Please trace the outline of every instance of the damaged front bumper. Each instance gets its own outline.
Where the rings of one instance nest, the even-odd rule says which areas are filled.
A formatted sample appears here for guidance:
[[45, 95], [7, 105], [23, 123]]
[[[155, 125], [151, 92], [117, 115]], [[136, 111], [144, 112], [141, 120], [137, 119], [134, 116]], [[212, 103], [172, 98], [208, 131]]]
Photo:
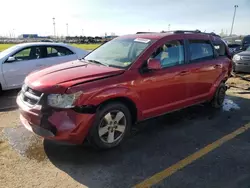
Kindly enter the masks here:
[[[25, 127], [27, 129], [42, 137], [54, 140], [63, 141], [76, 144], [81, 144], [84, 140], [87, 135], [90, 128], [93, 122], [95, 114], [91, 113], [81, 113], [77, 112], [72, 109], [55, 109], [48, 107], [44, 108], [40, 102], [38, 102], [34, 105], [30, 105], [24, 98], [25, 96], [25, 92], [19, 92], [17, 99], [17, 103], [19, 107], [20, 111], [20, 118], [21, 122]], [[27, 95], [30, 96], [30, 94]]]

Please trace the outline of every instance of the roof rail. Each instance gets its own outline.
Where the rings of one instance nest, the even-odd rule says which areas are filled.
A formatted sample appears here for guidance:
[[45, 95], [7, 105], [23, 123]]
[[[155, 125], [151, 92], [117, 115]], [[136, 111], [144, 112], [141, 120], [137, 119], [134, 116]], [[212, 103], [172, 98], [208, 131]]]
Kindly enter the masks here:
[[172, 32], [176, 33], [201, 33], [201, 31], [199, 30], [177, 30]]
[[193, 30], [195, 31], [189, 30], [177, 30], [172, 32], [177, 33], [194, 33], [205, 34], [214, 36], [219, 37], [220, 37], [220, 36], [213, 32], [210, 33], [202, 32], [199, 30]]
[[153, 33], [157, 33], [155, 32], [138, 32], [135, 34], [145, 34], [150, 33], [148, 34]]
[[[197, 29], [198, 30], [183, 30], [167, 31], [162, 31], [159, 33], [173, 33], [178, 34], [183, 33], [181, 34], [190, 33], [203, 34], [210, 35], [218, 37], [221, 37], [213, 32], [210, 33], [202, 32], [201, 31]], [[135, 34], [145, 34], [156, 33], [158, 32], [138, 32]]]

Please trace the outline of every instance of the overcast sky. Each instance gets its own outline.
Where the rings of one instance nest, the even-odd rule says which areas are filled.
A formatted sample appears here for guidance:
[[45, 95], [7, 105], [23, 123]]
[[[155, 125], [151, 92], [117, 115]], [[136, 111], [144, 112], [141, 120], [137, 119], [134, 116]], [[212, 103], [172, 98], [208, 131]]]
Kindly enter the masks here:
[[66, 23], [68, 23], [69, 33], [71, 36], [76, 35], [91, 35], [91, 36], [108, 34], [112, 32], [119, 35], [131, 33], [138, 31], [156, 31], [167, 30], [170, 23], [170, 30], [183, 29], [198, 29], [209, 32], [214, 30], [215, 32], [220, 33], [222, 29], [226, 32], [230, 32], [235, 3], [240, 6], [237, 10], [234, 29], [233, 33], [240, 34], [250, 34], [250, 0], [38, 0], [1, 0], [0, 5], [1, 9], [0, 14], [1, 21], [0, 30], [0, 35], [8, 35], [11, 33], [17, 35], [24, 33], [30, 34], [32, 33], [42, 35], [53, 35], [53, 28], [52, 19], [54, 16], [56, 23], [56, 31], [57, 35], [66, 35]]

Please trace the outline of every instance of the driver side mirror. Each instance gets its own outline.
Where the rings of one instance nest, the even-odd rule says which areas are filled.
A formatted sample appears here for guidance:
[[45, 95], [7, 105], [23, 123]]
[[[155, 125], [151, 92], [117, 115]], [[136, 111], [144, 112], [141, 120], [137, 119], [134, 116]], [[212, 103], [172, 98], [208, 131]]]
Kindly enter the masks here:
[[161, 67], [161, 63], [160, 60], [151, 58], [149, 60], [148, 58], [147, 64], [147, 68], [150, 70], [159, 70], [163, 67]]
[[10, 63], [16, 61], [16, 58], [11, 56], [7, 58], [9, 59], [6, 60], [6, 62]]

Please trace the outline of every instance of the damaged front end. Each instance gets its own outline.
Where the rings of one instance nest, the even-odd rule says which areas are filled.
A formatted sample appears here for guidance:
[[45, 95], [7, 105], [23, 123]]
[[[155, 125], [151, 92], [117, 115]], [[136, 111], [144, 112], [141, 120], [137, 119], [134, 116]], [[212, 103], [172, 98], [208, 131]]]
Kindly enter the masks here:
[[21, 91], [18, 95], [17, 99], [17, 103], [20, 109], [20, 119], [23, 125], [29, 130], [45, 138], [56, 140], [64, 141], [72, 143], [78, 144], [82, 143], [84, 139], [87, 135], [91, 124], [94, 118], [94, 113], [95, 111], [93, 107], [73, 107], [68, 104], [67, 108], [57, 108], [52, 106], [57, 105], [55, 101], [51, 100], [52, 104], [48, 105], [48, 99], [49, 95], [34, 90], [25, 85], [24, 84]]

